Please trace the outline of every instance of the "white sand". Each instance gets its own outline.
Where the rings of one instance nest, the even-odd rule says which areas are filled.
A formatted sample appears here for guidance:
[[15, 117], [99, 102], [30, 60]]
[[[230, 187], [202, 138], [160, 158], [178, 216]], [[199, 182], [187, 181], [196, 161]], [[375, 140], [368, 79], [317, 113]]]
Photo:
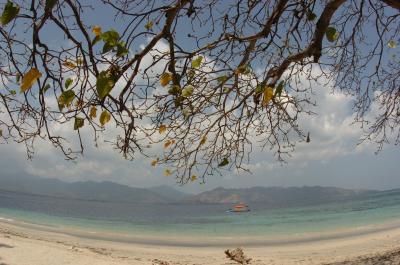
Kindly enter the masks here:
[[[322, 239], [298, 241], [296, 243], [272, 244], [263, 245], [263, 241], [258, 237], [253, 240], [258, 244], [250, 244], [252, 238], [240, 239], [236, 245], [235, 238], [229, 239], [231, 243], [222, 240], [220, 245], [216, 244], [217, 238], [208, 240], [203, 238], [186, 238], [182, 240], [178, 238], [159, 238], [158, 242], [154, 237], [149, 240], [150, 244], [138, 243], [123, 243], [105, 240], [108, 235], [102, 234], [103, 240], [88, 239], [69, 234], [40, 229], [40, 226], [26, 225], [0, 220], [0, 265], [64, 265], [68, 264], [81, 265], [147, 264], [152, 265], [219, 265], [236, 264], [225, 257], [224, 250], [234, 246], [243, 247], [245, 254], [253, 259], [252, 264], [322, 264], [350, 260], [349, 264], [364, 264], [359, 256], [377, 257], [377, 263], [368, 264], [384, 264], [379, 261], [382, 254], [395, 250], [400, 247], [400, 229], [392, 226], [382, 226], [374, 232], [370, 231], [365, 234], [356, 235], [355, 233], [346, 237], [333, 235]], [[391, 262], [386, 264], [400, 264], [400, 255], [392, 254], [394, 260], [399, 263]], [[213, 246], [207, 247], [207, 242], [211, 242]], [[173, 246], [175, 242], [179, 242], [179, 246]], [[185, 247], [185, 242], [192, 247]], [[201, 246], [193, 247], [199, 242]], [[163, 245], [163, 242], [171, 242]], [[168, 262], [163, 264], [161, 261]]]

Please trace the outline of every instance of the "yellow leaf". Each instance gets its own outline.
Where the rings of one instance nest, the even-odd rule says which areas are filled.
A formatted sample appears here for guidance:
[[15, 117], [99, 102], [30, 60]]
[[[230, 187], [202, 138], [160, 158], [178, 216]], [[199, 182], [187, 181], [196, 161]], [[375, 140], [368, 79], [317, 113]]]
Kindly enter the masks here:
[[95, 26], [93, 26], [92, 31], [93, 32], [95, 36], [99, 36], [101, 33], [101, 27], [97, 25]]
[[158, 161], [159, 160], [154, 160], [151, 162], [151, 166], [155, 167]]
[[111, 116], [107, 110], [105, 110], [101, 113], [100, 118], [100, 122], [103, 127], [107, 122], [109, 122], [111, 118]]
[[97, 109], [94, 105], [90, 110], [89, 118], [90, 117], [92, 119], [97, 117]]
[[161, 76], [160, 80], [160, 84], [165, 87], [165, 86], [169, 84], [169, 83], [172, 79], [172, 75], [169, 73], [163, 73]]
[[76, 117], [74, 123], [74, 130], [78, 130], [78, 129], [83, 127], [84, 125], [84, 119], [79, 117]]
[[165, 132], [167, 128], [165, 125], [160, 125], [159, 129], [159, 133], [161, 134]]
[[166, 176], [170, 176], [172, 173], [170, 169], [165, 169], [164, 172], [165, 177]]
[[76, 63], [78, 65], [82, 65], [84, 62], [82, 57], [78, 57], [80, 58], [77, 58]]
[[273, 88], [271, 87], [267, 87], [264, 89], [262, 105], [265, 106], [263, 107], [267, 106], [271, 99], [272, 99], [273, 95]]
[[77, 100], [75, 104], [75, 106], [79, 109], [81, 109], [83, 107], [84, 103], [85, 102], [81, 100]]
[[72, 69], [76, 68], [76, 64], [70, 61], [66, 61], [62, 63], [62, 65], [70, 69]]
[[203, 57], [201, 56], [199, 56], [191, 62], [192, 68], [196, 68], [196, 69], [200, 67], [201, 65], [201, 61], [202, 63]]
[[153, 27], [153, 21], [148, 21], [145, 26], [145, 27], [147, 30], [151, 30]]
[[190, 179], [192, 182], [196, 180], [197, 180], [197, 176], [196, 175], [192, 175]]
[[168, 148], [172, 143], [172, 141], [171, 140], [167, 140], [164, 144], [164, 148]]
[[250, 69], [248, 65], [242, 65], [240, 66], [236, 69], [234, 71], [235, 75], [244, 74], [246, 75], [249, 74], [251, 70]]
[[200, 146], [201, 145], [205, 144], [207, 140], [207, 136], [205, 136], [207, 135], [203, 136], [200, 142]]
[[393, 49], [396, 48], [397, 44], [395, 40], [390, 40], [388, 43], [388, 47]]
[[37, 68], [33, 68], [30, 70], [23, 76], [20, 88], [21, 88], [21, 92], [25, 92], [31, 88], [32, 86], [42, 75]]

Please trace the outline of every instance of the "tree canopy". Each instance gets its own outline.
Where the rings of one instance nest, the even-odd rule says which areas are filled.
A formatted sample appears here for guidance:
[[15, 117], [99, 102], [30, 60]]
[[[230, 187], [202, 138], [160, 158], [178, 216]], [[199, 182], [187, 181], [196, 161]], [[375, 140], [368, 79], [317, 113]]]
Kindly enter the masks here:
[[[229, 167], [247, 170], [243, 166], [255, 144], [271, 150], [279, 160], [284, 160], [294, 149], [297, 141], [310, 141], [310, 133], [303, 131], [298, 121], [300, 115], [312, 115], [310, 107], [318, 103], [312, 99], [314, 82], [329, 82], [336, 89], [354, 97], [355, 122], [359, 122], [365, 131], [365, 139], [376, 141], [380, 149], [389, 139], [399, 144], [400, 94], [400, 60], [397, 47], [400, 37], [400, 0], [319, 0], [264, 0], [196, 0], [111, 0], [95, 1], [73, 0], [13, 0], [2, 4], [0, 51], [0, 126], [1, 138], [6, 141], [16, 141], [26, 145], [29, 157], [33, 154], [36, 138], [47, 139], [69, 159], [74, 159], [91, 142], [85, 141], [81, 134], [90, 134], [97, 145], [100, 136], [111, 131], [114, 147], [130, 160], [138, 153], [149, 155], [152, 149], [162, 146], [158, 155], [152, 155], [152, 166], [163, 165], [165, 175], [175, 175], [180, 183], [185, 183]], [[71, 150], [61, 125], [76, 133], [80, 148]], [[367, 117], [372, 105], [379, 110], [372, 120]]]

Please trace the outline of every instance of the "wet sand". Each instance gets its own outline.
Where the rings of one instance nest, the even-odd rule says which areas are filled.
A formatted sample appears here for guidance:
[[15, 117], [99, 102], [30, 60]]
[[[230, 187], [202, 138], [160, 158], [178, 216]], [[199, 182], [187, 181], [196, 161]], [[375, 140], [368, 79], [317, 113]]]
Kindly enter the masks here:
[[400, 227], [398, 223], [389, 223], [349, 230], [334, 231], [330, 233], [326, 233], [267, 238], [266, 236], [250, 237], [199, 237], [128, 235], [83, 231], [30, 224], [2, 219], [0, 223], [0, 265], [44, 265], [53, 264], [64, 265], [68, 264], [83, 265], [106, 264], [185, 265], [221, 265], [236, 264], [225, 257], [224, 250], [229, 248], [242, 247], [246, 255], [252, 259], [251, 264], [341, 264], [400, 264]]

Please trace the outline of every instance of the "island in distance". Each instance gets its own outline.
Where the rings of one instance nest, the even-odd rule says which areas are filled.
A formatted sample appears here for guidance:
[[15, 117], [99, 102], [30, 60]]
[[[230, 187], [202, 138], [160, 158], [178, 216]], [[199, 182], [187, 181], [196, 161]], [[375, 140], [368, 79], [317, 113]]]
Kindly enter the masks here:
[[356, 190], [333, 187], [310, 186], [298, 187], [260, 187], [233, 189], [218, 188], [195, 195], [182, 192], [174, 188], [167, 186], [161, 186], [149, 188], [136, 188], [107, 181], [99, 182], [89, 181], [69, 183], [54, 179], [41, 178], [33, 176], [12, 176], [6, 177], [2, 176], [0, 179], [0, 194], [11, 193], [26, 195], [30, 195], [45, 196], [78, 200], [86, 200], [112, 202], [137, 203], [174, 203], [197, 204], [231, 204], [243, 202], [248, 203], [262, 203], [268, 207], [278, 207], [319, 204], [322, 203], [333, 202], [364, 198], [371, 196], [377, 196], [382, 193], [387, 193], [387, 191], [367, 190]]

